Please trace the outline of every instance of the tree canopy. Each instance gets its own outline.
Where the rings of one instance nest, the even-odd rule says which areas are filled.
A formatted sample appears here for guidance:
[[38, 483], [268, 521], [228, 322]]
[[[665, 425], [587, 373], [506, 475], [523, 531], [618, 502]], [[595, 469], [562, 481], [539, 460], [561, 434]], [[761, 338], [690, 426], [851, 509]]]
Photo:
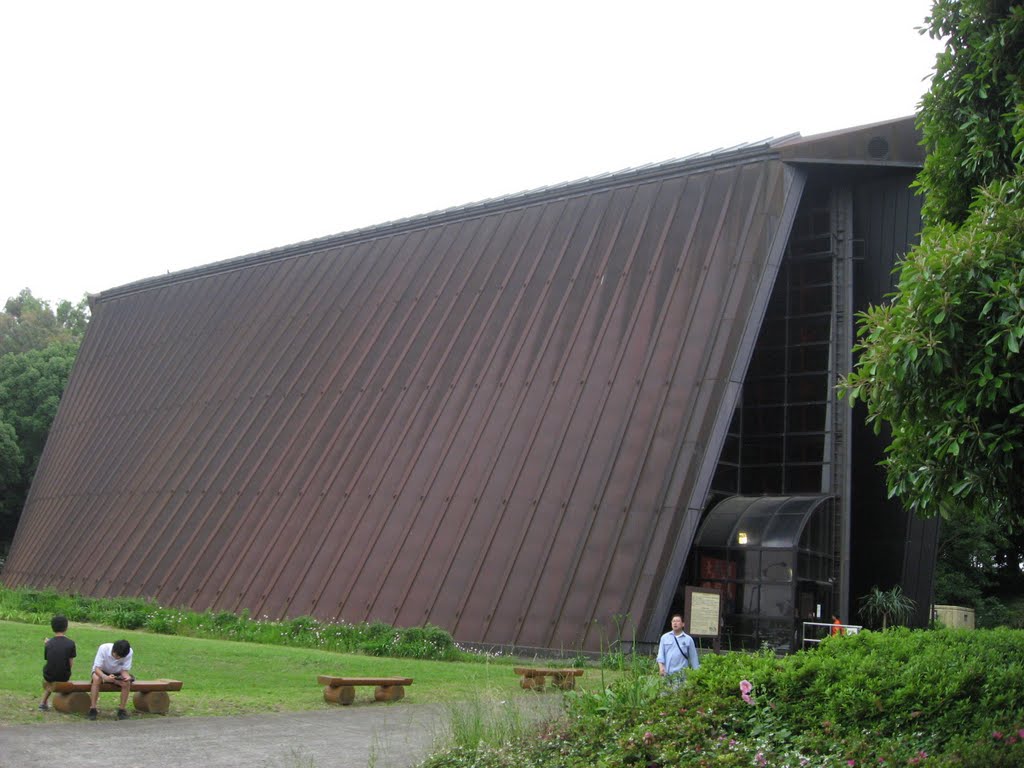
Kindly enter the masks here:
[[980, 187], [1019, 175], [1024, 134], [1024, 60], [1024, 7], [1016, 0], [935, 0], [925, 29], [933, 39], [946, 40], [945, 50], [938, 56], [930, 89], [922, 97], [919, 121], [928, 154], [918, 184], [925, 193], [924, 210], [925, 222], [964, 222]]
[[933, 37], [947, 40], [918, 119], [928, 156], [917, 186], [925, 196], [922, 241], [900, 262], [898, 287], [887, 304], [870, 308], [858, 318], [858, 362], [842, 389], [853, 400], [863, 400], [875, 429], [889, 428], [892, 438], [885, 461], [890, 492], [918, 514], [971, 517], [997, 521], [1008, 528], [1024, 524], [1024, 366], [1020, 352], [1024, 342], [1024, 65], [1024, 7], [1008, 0], [936, 0], [926, 28]]
[[59, 302], [56, 312], [26, 289], [7, 301], [0, 319], [0, 543], [12, 538], [33, 477], [89, 318], [87, 302], [84, 298], [76, 305], [66, 300]]
[[36, 298], [27, 287], [16, 296], [8, 299], [0, 318], [0, 355], [24, 352], [35, 349], [41, 349], [54, 342], [80, 341], [88, 324], [89, 312], [87, 298], [82, 298], [76, 305], [65, 299], [59, 302], [56, 310], [52, 309], [49, 302]]

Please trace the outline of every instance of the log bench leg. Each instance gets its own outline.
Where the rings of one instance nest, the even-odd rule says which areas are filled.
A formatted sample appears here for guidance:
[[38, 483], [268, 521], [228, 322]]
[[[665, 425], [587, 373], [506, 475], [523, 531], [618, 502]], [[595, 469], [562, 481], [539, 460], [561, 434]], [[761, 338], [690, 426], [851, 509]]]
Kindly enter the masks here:
[[328, 702], [344, 705], [349, 705], [354, 701], [355, 695], [355, 686], [325, 686], [323, 693], [324, 700]]
[[383, 686], [384, 685], [375, 687], [374, 697], [376, 701], [383, 701], [388, 702], [393, 701], [397, 701], [404, 698], [404, 686], [400, 685], [395, 685]]
[[573, 690], [575, 686], [575, 675], [563, 675], [557, 674], [553, 676], [553, 682], [556, 687], [562, 690]]
[[524, 676], [521, 683], [521, 687], [525, 689], [532, 689], [538, 691], [543, 691], [545, 687], [545, 676], [541, 675], [536, 675], [531, 677]]
[[166, 714], [169, 710], [169, 694], [164, 691], [155, 691], [145, 692], [137, 691], [133, 693], [133, 704], [136, 710], [143, 712], [158, 714]]
[[78, 691], [69, 693], [54, 692], [51, 697], [54, 709], [63, 713], [70, 714], [83, 714], [87, 713], [90, 707], [90, 694], [85, 692]]

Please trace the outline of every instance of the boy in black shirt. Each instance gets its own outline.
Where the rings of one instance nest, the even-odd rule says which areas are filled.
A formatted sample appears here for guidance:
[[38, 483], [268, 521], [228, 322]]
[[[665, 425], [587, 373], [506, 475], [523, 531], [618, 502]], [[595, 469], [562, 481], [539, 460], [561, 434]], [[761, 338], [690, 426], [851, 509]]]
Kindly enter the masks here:
[[76, 645], [71, 639], [65, 636], [68, 625], [68, 619], [61, 615], [55, 615], [51, 621], [51, 626], [54, 636], [44, 641], [44, 658], [46, 663], [43, 669], [44, 686], [44, 695], [38, 708], [43, 711], [49, 710], [48, 699], [52, 691], [52, 683], [70, 680], [73, 661], [76, 656]]

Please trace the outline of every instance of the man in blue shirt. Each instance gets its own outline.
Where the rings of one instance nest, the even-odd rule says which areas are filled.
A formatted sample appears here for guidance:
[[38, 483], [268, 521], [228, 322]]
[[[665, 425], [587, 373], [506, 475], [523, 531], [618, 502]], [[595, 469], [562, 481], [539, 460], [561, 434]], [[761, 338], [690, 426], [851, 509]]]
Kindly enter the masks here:
[[664, 634], [660, 639], [657, 660], [661, 676], [673, 676], [684, 677], [686, 668], [698, 669], [700, 665], [696, 646], [692, 638], [684, 632], [684, 621], [681, 615], [675, 613], [671, 620], [671, 631]]

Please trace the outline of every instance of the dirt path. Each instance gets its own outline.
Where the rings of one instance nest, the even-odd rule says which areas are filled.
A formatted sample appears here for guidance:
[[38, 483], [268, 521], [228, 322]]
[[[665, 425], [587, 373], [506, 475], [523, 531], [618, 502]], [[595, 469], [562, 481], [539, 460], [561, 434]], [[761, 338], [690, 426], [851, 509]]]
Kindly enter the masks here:
[[440, 705], [408, 705], [349, 707], [326, 711], [223, 717], [172, 718], [136, 717], [124, 722], [103, 718], [98, 721], [0, 727], [0, 768], [84, 768], [116, 766], [120, 768], [339, 768], [370, 766], [377, 768], [409, 768], [425, 757], [442, 731], [448, 714]]

